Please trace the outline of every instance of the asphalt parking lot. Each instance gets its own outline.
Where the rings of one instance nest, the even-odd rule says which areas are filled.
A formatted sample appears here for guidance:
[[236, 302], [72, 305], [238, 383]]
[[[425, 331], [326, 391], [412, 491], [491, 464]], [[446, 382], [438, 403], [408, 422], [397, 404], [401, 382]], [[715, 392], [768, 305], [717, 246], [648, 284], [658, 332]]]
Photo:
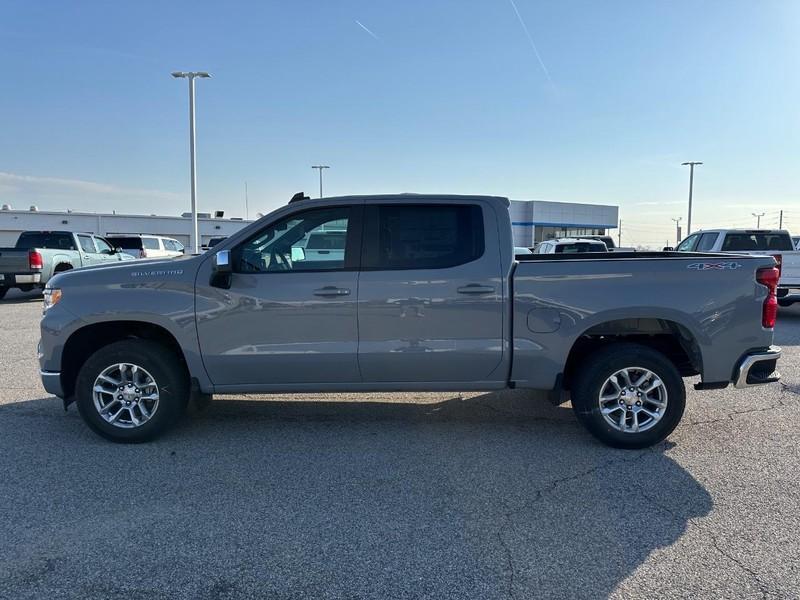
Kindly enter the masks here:
[[683, 423], [664, 445], [645, 451], [620, 451], [601, 446], [579, 427], [568, 406], [554, 407], [529, 394], [404, 394], [219, 397], [205, 413], [192, 415], [176, 430], [150, 445], [124, 446], [105, 442], [84, 427], [74, 407], [65, 413], [59, 400], [47, 396], [37, 379], [36, 348], [41, 301], [34, 295], [10, 292], [0, 310], [0, 598], [489, 598], [796, 597], [800, 596], [800, 369], [800, 306], [782, 310], [775, 341], [784, 348], [782, 383], [745, 391], [690, 392]]

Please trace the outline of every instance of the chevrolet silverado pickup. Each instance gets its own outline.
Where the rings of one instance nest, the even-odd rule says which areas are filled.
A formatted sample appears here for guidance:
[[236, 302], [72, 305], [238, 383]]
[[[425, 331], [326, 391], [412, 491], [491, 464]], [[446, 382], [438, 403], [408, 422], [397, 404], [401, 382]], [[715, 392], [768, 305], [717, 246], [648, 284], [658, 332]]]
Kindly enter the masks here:
[[[176, 421], [192, 397], [204, 403], [215, 393], [547, 389], [555, 402], [570, 400], [577, 418], [598, 440], [616, 447], [641, 448], [662, 440], [677, 426], [685, 407], [684, 377], [699, 375], [695, 389], [737, 388], [776, 381], [780, 349], [772, 345], [778, 273], [773, 257], [687, 252], [514, 255], [508, 200], [502, 197], [406, 195], [340, 197], [292, 202], [257, 221], [199, 256], [71, 271], [54, 276], [46, 288], [39, 355], [43, 386], [67, 405], [74, 401], [89, 428], [112, 441], [135, 442], [155, 438]], [[344, 237], [342, 252], [307, 252], [308, 239], [319, 234]]]
[[0, 299], [4, 298], [9, 289], [18, 288], [25, 292], [37, 288], [44, 288], [48, 280], [54, 275], [61, 272], [90, 265], [113, 263], [133, 259], [115, 248], [104, 238], [88, 233], [76, 233], [64, 231], [26, 231], [21, 233], [14, 248], [0, 248]]
[[780, 275], [777, 292], [778, 304], [785, 307], [800, 301], [800, 252], [796, 251], [794, 241], [787, 230], [738, 229], [715, 229], [713, 230], [702, 230], [690, 235], [679, 244], [676, 250], [687, 252], [699, 251], [741, 254], [764, 254], [772, 256], [776, 259]]

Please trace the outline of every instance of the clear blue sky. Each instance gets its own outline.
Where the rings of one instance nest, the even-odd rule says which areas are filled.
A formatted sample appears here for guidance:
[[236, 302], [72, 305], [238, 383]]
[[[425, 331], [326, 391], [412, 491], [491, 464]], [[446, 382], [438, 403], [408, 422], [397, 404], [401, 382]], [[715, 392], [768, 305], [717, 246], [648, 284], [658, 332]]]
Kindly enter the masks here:
[[168, 76], [172, 70], [208, 70], [215, 78], [198, 83], [199, 196], [202, 209], [225, 209], [229, 215], [244, 215], [244, 180], [249, 182], [251, 214], [274, 208], [299, 189], [316, 196], [317, 180], [310, 164], [327, 163], [326, 194], [414, 191], [499, 194], [517, 198], [620, 204], [628, 242], [661, 242], [674, 234], [670, 217], [684, 215], [688, 175], [680, 161], [703, 160], [696, 179], [696, 225], [751, 225], [750, 213], [766, 211], [768, 225], [784, 207], [788, 224], [800, 232], [800, 2], [792, 0], [753, 1], [515, 1], [530, 41], [510, 0], [195, 2], [41, 2], [5, 0], [0, 7], [0, 201], [56, 209], [180, 213], [188, 207], [187, 85]]

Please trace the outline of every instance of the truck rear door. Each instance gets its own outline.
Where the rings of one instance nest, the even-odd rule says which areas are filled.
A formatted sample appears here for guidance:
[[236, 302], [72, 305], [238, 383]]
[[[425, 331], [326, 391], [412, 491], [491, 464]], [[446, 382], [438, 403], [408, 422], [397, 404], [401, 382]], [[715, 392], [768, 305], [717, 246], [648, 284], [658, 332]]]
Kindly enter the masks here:
[[471, 382], [492, 380], [503, 355], [503, 332], [504, 296], [497, 222], [494, 211], [481, 203], [452, 202], [415, 204], [388, 202], [384, 204], [366, 204], [364, 215], [364, 233], [359, 284], [358, 326], [359, 334], [358, 362], [364, 382]]

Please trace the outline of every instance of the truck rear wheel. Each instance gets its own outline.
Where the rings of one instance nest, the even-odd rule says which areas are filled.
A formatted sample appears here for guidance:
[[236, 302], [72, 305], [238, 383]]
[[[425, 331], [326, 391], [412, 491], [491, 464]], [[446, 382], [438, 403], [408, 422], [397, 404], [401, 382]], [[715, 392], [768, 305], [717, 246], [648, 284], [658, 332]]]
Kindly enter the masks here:
[[685, 389], [682, 378], [673, 363], [662, 354], [646, 346], [630, 343], [610, 344], [598, 351], [581, 366], [572, 386], [572, 404], [577, 418], [597, 439], [613, 447], [629, 449], [645, 448], [664, 440], [679, 423], [685, 409]]
[[98, 350], [88, 359], [79, 372], [75, 390], [76, 401], [80, 414], [92, 430], [111, 441], [133, 443], [151, 440], [173, 425], [185, 410], [190, 390], [188, 374], [180, 359], [163, 345], [147, 340], [131, 339], [113, 343]]

